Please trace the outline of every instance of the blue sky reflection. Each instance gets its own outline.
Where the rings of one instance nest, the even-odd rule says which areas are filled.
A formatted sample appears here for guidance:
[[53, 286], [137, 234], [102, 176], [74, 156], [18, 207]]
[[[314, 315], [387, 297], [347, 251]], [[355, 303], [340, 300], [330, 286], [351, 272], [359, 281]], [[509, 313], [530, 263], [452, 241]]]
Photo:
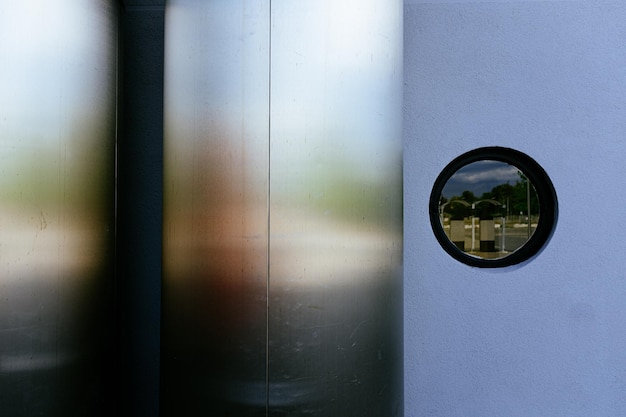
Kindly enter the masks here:
[[454, 196], [460, 196], [464, 191], [468, 190], [472, 192], [475, 196], [480, 197], [483, 193], [490, 192], [495, 186], [507, 183], [513, 185], [521, 179], [518, 174], [519, 170], [517, 167], [503, 162], [492, 160], [484, 160], [475, 162], [467, 165], [458, 170], [448, 181], [444, 187], [442, 192], [443, 196], [449, 199]]

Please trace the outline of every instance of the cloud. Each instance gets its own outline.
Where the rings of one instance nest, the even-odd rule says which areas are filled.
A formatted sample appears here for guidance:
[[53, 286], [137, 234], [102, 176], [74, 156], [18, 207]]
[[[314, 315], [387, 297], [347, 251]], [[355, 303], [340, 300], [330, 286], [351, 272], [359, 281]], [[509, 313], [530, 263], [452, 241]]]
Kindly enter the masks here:
[[467, 190], [473, 192], [477, 197], [489, 191], [498, 185], [507, 183], [514, 184], [519, 180], [518, 168], [512, 165], [498, 161], [489, 160], [475, 162], [465, 166], [458, 170], [448, 181], [444, 188], [443, 193], [447, 198], [460, 195]]

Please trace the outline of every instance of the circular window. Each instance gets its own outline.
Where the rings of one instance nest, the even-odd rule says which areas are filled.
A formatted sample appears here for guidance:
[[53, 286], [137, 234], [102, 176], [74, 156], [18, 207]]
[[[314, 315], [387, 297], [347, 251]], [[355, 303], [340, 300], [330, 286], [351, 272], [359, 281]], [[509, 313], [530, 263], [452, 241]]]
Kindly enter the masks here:
[[435, 235], [444, 250], [456, 259], [468, 265], [487, 268], [508, 266], [520, 263], [536, 255], [549, 240], [555, 227], [557, 216], [557, 200], [554, 188], [545, 171], [530, 157], [516, 150], [500, 147], [486, 147], [471, 151], [460, 156], [447, 165], [436, 180], [430, 198], [430, 221]]

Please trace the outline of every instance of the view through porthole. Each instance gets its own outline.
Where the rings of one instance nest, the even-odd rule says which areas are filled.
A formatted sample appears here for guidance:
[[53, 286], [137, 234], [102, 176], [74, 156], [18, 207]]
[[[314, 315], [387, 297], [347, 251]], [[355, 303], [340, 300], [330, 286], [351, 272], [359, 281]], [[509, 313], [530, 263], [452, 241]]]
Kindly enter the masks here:
[[458, 260], [471, 265], [485, 267], [496, 267], [516, 264], [536, 254], [546, 242], [552, 233], [556, 218], [556, 195], [547, 174], [536, 162], [526, 155], [508, 148], [491, 147], [478, 149], [463, 155], [450, 163], [443, 171], [433, 188], [430, 204], [431, 223], [436, 236], [446, 251]]

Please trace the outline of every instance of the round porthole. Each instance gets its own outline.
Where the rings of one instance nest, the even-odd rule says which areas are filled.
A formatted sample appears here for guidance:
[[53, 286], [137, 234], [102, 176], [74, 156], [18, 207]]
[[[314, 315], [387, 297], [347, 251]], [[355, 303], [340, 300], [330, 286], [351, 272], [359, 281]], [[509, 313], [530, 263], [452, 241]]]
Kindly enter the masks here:
[[429, 210], [432, 229], [443, 249], [454, 258], [468, 265], [487, 268], [502, 267], [518, 264], [536, 255], [545, 245], [554, 231], [557, 217], [557, 198], [553, 185], [543, 168], [530, 157], [516, 150], [500, 147], [484, 147], [465, 153], [448, 164], [437, 178], [431, 193]]

